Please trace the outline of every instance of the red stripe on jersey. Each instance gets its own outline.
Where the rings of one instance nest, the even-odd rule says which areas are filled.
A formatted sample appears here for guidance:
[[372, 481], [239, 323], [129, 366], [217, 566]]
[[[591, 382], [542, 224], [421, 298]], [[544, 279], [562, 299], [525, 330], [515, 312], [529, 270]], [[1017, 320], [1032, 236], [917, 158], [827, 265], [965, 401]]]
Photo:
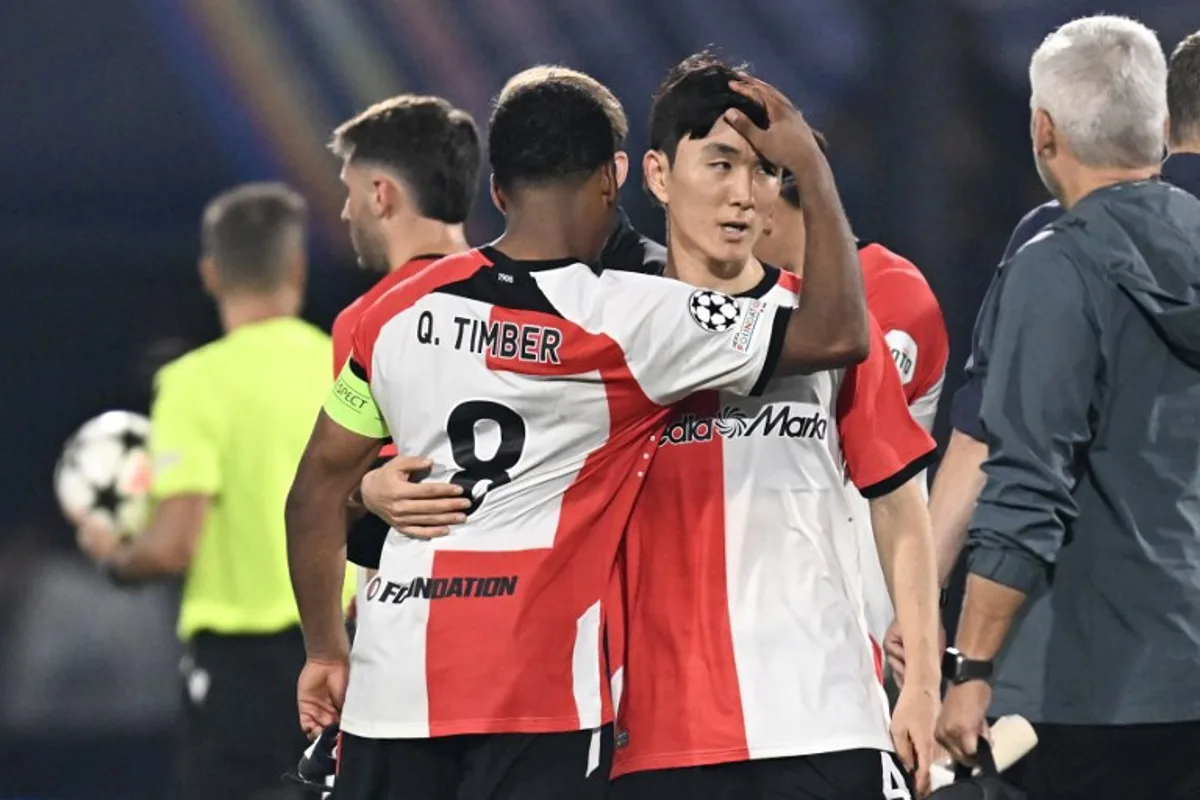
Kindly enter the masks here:
[[802, 283], [801, 277], [791, 272], [781, 270], [777, 285], [783, 289], [795, 294], [799, 294]]
[[873, 637], [869, 637], [873, 657], [875, 673], [877, 679], [881, 685], [884, 683], [883, 658], [883, 652], [879, 643]]
[[925, 395], [940, 381], [946, 370], [949, 352], [948, 332], [936, 297], [922, 273], [912, 262], [880, 245], [871, 243], [859, 251], [868, 305], [885, 335], [893, 331], [902, 331], [916, 343], [916, 362], [911, 380], [903, 386], [907, 402], [911, 404]]
[[[719, 394], [704, 391], [676, 404], [661, 449], [682, 448], [660, 456], [654, 469], [659, 486], [672, 486], [672, 491], [648, 492], [641, 497], [625, 543], [627, 619], [636, 621], [660, 618], [662, 608], [673, 609], [670, 636], [663, 641], [655, 626], [630, 626], [624, 685], [621, 707], [662, 708], [664, 702], [678, 713], [645, 714], [628, 734], [613, 776], [631, 771], [743, 760], [749, 757], [730, 619], [725, 546], [726, 511], [723, 437], [712, 429], [712, 420], [719, 415]], [[688, 530], [649, 530], [646, 522], [670, 525], [688, 523]], [[637, 653], [655, 653], [654, 663], [638, 664]], [[663, 686], [672, 686], [672, 697], [651, 696]], [[703, 731], [704, 751], [696, 751], [696, 731]]]
[[441, 287], [467, 279], [480, 269], [491, 266], [491, 262], [478, 250], [471, 250], [435, 261], [381, 295], [370, 307], [364, 310], [352, 333], [351, 357], [361, 366], [370, 380], [372, 368], [372, 356], [375, 343], [383, 326], [397, 315], [409, 308], [423, 297]]
[[[335, 380], [351, 355], [353, 330], [366, 310], [388, 291], [419, 272], [440, 257], [421, 257], [409, 261], [384, 276], [374, 285], [339, 313], [335, 319], [331, 332], [333, 355], [333, 371]], [[382, 448], [379, 454], [380, 458], [388, 458], [397, 454], [394, 444], [389, 443]]]
[[[429, 716], [431, 736], [482, 731], [558, 731], [579, 728], [578, 714], [564, 718], [563, 709], [575, 709], [576, 676], [570, 671], [576, 622], [607, 593], [624, 527], [643, 484], [637, 468], [631, 469], [629, 454], [641, 446], [645, 468], [651, 463], [668, 409], [652, 404], [628, 369], [623, 351], [610, 337], [594, 334], [551, 314], [493, 307], [490, 323], [513, 323], [519, 332], [530, 331], [529, 347], [535, 356], [548, 328], [554, 331], [553, 358], [505, 358], [502, 342], [485, 360], [491, 370], [550, 376], [599, 372], [605, 387], [610, 433], [605, 443], [588, 455], [575, 480], [563, 494], [553, 548], [512, 552], [439, 551], [434, 558], [435, 577], [521, 575], [519, 592], [488, 608], [488, 618], [480, 619], [479, 603], [445, 601], [430, 605], [426, 651], [438, 659], [427, 658]], [[598, 655], [595, 673], [601, 684], [580, 688], [600, 694], [602, 722], [611, 721], [612, 709], [602, 657]], [[510, 686], [501, 707], [481, 707], [479, 698], [492, 696], [496, 685]], [[446, 652], [463, 651], [452, 670], [446, 670]], [[602, 653], [601, 641], [587, 642], [591, 651]], [[463, 629], [475, 632], [469, 639], [462, 638]], [[520, 336], [511, 347], [520, 354]]]
[[877, 322], [870, 314], [870, 349], [866, 361], [848, 368], [837, 396], [836, 417], [848, 473], [855, 486], [862, 490], [883, 483], [934, 450], [935, 444], [931, 437], [912, 417], [890, 351]]

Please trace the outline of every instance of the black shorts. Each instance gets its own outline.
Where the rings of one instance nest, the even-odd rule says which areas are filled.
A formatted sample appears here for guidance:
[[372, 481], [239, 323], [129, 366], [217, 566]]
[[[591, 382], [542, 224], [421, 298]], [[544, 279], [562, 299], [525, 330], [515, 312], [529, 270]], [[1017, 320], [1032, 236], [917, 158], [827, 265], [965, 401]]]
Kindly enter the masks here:
[[1030, 800], [1194, 800], [1200, 797], [1200, 722], [1117, 726], [1089, 726], [1034, 724], [1039, 743], [1028, 755], [1004, 773], [1004, 780], [1024, 790]]
[[604, 800], [611, 761], [612, 725], [597, 730], [560, 733], [463, 735], [424, 739], [367, 739], [343, 733], [339, 747], [339, 760], [333, 800], [389, 800], [396, 798], [435, 800]]
[[184, 664], [184, 735], [180, 751], [178, 798], [185, 800], [211, 800], [220, 796], [265, 800], [306, 797], [297, 789], [281, 782], [283, 772], [293, 771], [307, 743], [299, 726], [296, 702], [296, 682], [305, 657], [303, 639], [298, 627], [277, 634], [236, 636], [200, 633], [190, 641]]
[[637, 772], [620, 777], [611, 785], [610, 800], [671, 800], [676, 797], [691, 800], [886, 800], [910, 800], [912, 796], [911, 780], [893, 754], [875, 750], [860, 749], [811, 755], [737, 762], [704, 766]]

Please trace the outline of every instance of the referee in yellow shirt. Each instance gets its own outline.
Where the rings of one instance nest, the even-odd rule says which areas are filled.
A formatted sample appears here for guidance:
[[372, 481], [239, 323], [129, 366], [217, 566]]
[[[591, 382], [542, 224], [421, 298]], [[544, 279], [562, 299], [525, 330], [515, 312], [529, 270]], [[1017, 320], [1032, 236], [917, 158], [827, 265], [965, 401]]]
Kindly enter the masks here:
[[330, 387], [331, 342], [323, 332], [299, 319], [306, 274], [306, 203], [283, 184], [248, 184], [218, 195], [203, 212], [200, 272], [206, 290], [217, 302], [225, 335], [164, 367], [157, 375], [152, 417], [155, 512], [145, 532], [122, 542], [109, 530], [87, 527], [79, 531], [80, 546], [120, 582], [133, 582], [180, 574], [184, 576], [178, 633], [187, 646], [185, 661], [186, 730], [181, 761], [179, 798], [291, 798], [280, 779], [306, 744], [296, 718], [295, 685], [305, 654], [288, 572], [283, 511], [285, 499], [317, 413]]

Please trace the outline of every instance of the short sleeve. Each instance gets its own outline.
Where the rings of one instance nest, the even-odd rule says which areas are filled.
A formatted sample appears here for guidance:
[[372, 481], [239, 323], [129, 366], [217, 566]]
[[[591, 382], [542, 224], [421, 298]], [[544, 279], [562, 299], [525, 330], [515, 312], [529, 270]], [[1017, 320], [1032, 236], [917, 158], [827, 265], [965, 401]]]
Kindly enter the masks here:
[[949, 353], [948, 333], [940, 307], [929, 285], [915, 268], [905, 262], [908, 269], [895, 268], [882, 271], [870, 283], [868, 295], [868, 305], [879, 323], [900, 376], [906, 397], [910, 405], [939, 385], [944, 377]]
[[762, 393], [780, 358], [791, 310], [757, 299], [735, 298], [718, 291], [696, 287], [671, 279], [611, 272], [603, 273], [599, 282], [600, 295], [593, 306], [599, 316], [598, 329], [618, 342], [634, 377], [652, 401], [667, 406], [697, 391], [708, 389], [726, 390], [743, 396]]
[[331, 331], [333, 358], [332, 373], [335, 379], [337, 378], [350, 356], [351, 342], [354, 320], [351, 307], [343, 310], [335, 319]]
[[219, 408], [213, 401], [210, 381], [203, 380], [196, 368], [197, 363], [185, 360], [166, 366], [155, 377], [155, 397], [151, 411], [152, 428], [151, 447], [153, 459], [152, 494], [158, 499], [185, 494], [217, 495], [221, 487], [220, 417]]
[[864, 497], [871, 498], [887, 494], [918, 474], [932, 462], [935, 451], [935, 442], [911, 415], [885, 339], [876, 321], [872, 318], [870, 351], [866, 360], [846, 370], [838, 395], [837, 406], [838, 428], [849, 477]]

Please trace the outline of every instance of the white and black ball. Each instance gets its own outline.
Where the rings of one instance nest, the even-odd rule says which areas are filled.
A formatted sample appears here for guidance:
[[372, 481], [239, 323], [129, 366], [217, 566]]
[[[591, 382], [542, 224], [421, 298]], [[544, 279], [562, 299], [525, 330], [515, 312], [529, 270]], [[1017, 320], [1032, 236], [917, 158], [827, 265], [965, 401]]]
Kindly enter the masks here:
[[75, 524], [90, 523], [105, 527], [127, 536], [139, 533], [147, 522], [152, 468], [149, 446], [151, 423], [147, 417], [133, 412], [117, 410], [107, 412], [88, 421], [68, 439], [55, 469], [55, 492], [63, 513]]

